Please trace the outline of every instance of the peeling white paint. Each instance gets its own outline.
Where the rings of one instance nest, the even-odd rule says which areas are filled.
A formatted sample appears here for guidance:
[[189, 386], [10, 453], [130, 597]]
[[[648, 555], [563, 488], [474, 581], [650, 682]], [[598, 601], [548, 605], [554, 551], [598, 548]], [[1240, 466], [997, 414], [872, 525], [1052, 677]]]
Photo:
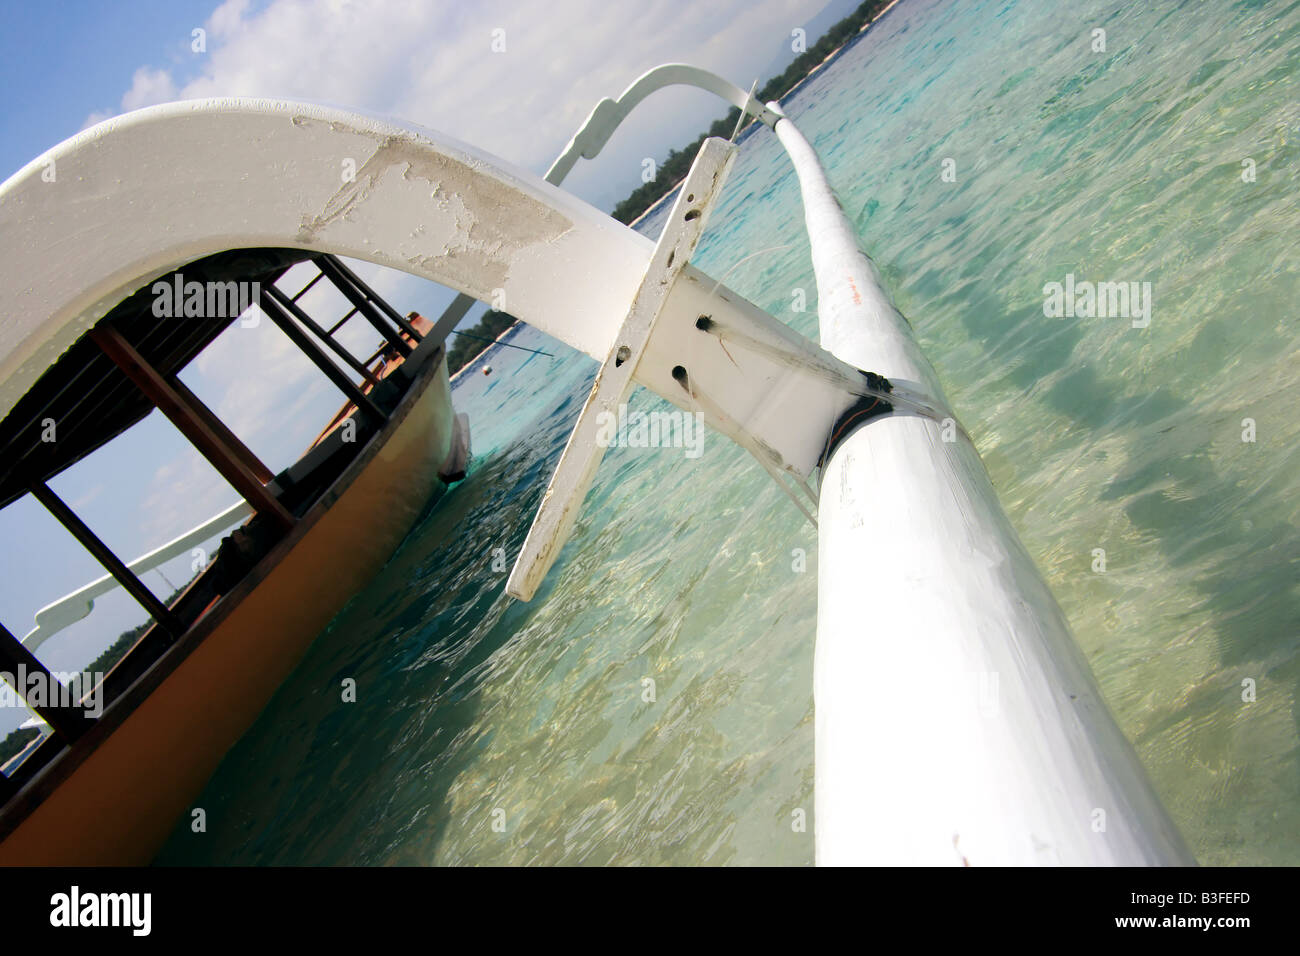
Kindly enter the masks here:
[[[233, 248], [275, 246], [333, 252], [427, 277], [484, 301], [504, 288], [513, 314], [597, 358], [606, 354], [615, 328], [609, 317], [623, 312], [645, 271], [653, 244], [587, 204], [507, 164], [434, 132], [332, 108], [276, 101], [219, 99], [162, 105], [121, 116], [81, 133], [28, 164], [0, 188], [0, 405], [4, 415], [50, 363], [118, 302], [157, 276], [205, 255]], [[342, 182], [339, 163], [347, 156], [359, 161], [355, 183]], [[57, 183], [44, 183], [39, 172], [53, 159], [61, 173]]]

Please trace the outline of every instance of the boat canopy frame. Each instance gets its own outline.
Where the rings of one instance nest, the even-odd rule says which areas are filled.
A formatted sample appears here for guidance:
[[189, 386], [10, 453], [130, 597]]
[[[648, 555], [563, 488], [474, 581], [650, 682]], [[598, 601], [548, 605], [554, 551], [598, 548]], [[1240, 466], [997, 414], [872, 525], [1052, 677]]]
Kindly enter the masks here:
[[[66, 687], [34, 653], [52, 635], [91, 614], [96, 598], [118, 586], [128, 591], [151, 620], [109, 675], [80, 675], [103, 681], [111, 704], [142, 669], [178, 642], [206, 611], [206, 601], [192, 593], [203, 573], [166, 604], [139, 577], [244, 519], [262, 519], [264, 527], [245, 538], [245, 547], [268, 548], [297, 524], [297, 515], [315, 500], [295, 487], [311, 460], [331, 474], [341, 466], [311, 452], [277, 476], [180, 380], [177, 373], [250, 309], [261, 308], [349, 399], [333, 424], [356, 412], [364, 415], [376, 435], [404, 394], [391, 377], [380, 379], [335, 341], [333, 335], [354, 316], [363, 316], [381, 335], [382, 345], [366, 364], [389, 355], [406, 362], [418, 347], [436, 345], [334, 256], [289, 249], [234, 249], [191, 262], [160, 280], [178, 303], [183, 289], [244, 284], [261, 289], [260, 298], [223, 297], [219, 308], [193, 316], [158, 317], [152, 308], [159, 298], [155, 282], [126, 297], [55, 362], [0, 423], [0, 445], [7, 466], [0, 478], [1, 507], [29, 492], [109, 573], [38, 610], [34, 628], [21, 640], [0, 623], [0, 666], [7, 675], [39, 675], [50, 692], [27, 704], [53, 731], [6, 774], [0, 774], [0, 805], [97, 724], [77, 702], [104, 691], [99, 687]], [[241, 501], [173, 540], [128, 563], [119, 558], [50, 486], [49, 480], [133, 426], [154, 409], [160, 410], [241, 495]], [[353, 307], [326, 331], [296, 303], [324, 277]], [[318, 274], [291, 297], [274, 285], [293, 267], [307, 261], [316, 266]], [[326, 346], [363, 376], [364, 391], [325, 354]], [[415, 367], [396, 376], [409, 382]], [[14, 687], [27, 699], [23, 678]]]

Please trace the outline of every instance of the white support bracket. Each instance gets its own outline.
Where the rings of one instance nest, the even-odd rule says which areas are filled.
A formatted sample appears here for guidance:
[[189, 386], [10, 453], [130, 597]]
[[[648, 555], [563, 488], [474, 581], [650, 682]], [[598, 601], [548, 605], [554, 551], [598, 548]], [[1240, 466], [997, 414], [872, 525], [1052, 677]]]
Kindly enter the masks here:
[[735, 152], [734, 145], [718, 138], [707, 138], [679, 192], [645, 274], [582, 409], [506, 585], [507, 594], [530, 601], [569, 536], [605, 451], [597, 437], [636, 384], [641, 384], [688, 412], [700, 413], [705, 423], [749, 451], [808, 515], [790, 480], [801, 482], [816, 469], [837, 426], [880, 400], [876, 414], [893, 409], [927, 412], [926, 405], [911, 400], [906, 389], [885, 393], [891, 386], [848, 365], [688, 265]]
[[685, 180], [626, 317], [601, 368], [549, 484], [505, 589], [521, 601], [531, 599], [566, 541], [605, 451], [596, 436], [603, 426], [603, 413], [616, 415], [632, 388], [634, 373], [676, 281], [692, 255], [701, 236], [711, 206], [719, 192], [735, 153], [734, 145], [718, 138], [707, 139]]

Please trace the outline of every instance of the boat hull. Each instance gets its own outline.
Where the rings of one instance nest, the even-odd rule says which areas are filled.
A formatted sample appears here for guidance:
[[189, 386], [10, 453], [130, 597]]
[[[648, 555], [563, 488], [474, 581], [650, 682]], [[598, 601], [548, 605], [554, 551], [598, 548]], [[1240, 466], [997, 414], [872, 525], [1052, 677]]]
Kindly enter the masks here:
[[444, 354], [432, 357], [387, 425], [281, 543], [127, 693], [104, 713], [106, 727], [118, 707], [135, 705], [110, 731], [91, 734], [31, 782], [29, 799], [41, 800], [0, 844], [0, 865], [141, 865], [149, 862], [194, 800], [226, 752], [248, 728], [318, 634], [351, 597], [379, 571], [433, 497], [445, 488], [438, 476], [452, 449], [454, 419]]

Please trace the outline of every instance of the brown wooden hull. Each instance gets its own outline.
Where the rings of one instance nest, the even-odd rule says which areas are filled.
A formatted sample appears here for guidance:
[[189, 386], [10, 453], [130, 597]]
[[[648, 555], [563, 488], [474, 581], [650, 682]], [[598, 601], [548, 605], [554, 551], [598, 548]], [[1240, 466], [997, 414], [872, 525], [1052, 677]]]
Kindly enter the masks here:
[[453, 420], [445, 357], [435, 356], [383, 431], [263, 561], [103, 716], [108, 719], [119, 706], [130, 710], [119, 721], [104, 720], [104, 730], [88, 736], [31, 782], [33, 807], [0, 844], [0, 865], [137, 865], [149, 862], [200, 791], [226, 752], [248, 728], [318, 634], [349, 599], [378, 572], [442, 484], [437, 474], [451, 447]]

